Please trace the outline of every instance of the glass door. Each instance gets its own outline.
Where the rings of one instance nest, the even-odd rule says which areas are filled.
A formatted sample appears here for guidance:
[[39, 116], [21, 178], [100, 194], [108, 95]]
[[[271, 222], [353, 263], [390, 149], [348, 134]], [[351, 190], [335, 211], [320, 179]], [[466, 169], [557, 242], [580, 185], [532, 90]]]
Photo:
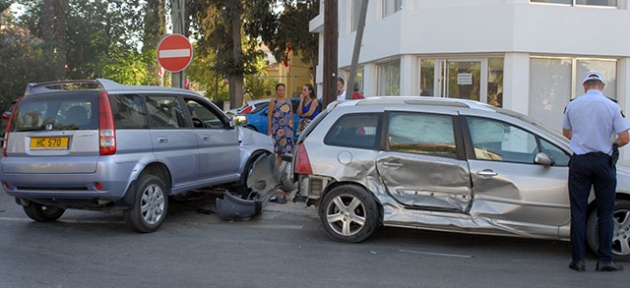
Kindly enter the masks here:
[[438, 68], [440, 73], [438, 81], [439, 97], [466, 99], [476, 100], [479, 101], [481, 93], [481, 80], [482, 60], [463, 60], [445, 59], [438, 62]]

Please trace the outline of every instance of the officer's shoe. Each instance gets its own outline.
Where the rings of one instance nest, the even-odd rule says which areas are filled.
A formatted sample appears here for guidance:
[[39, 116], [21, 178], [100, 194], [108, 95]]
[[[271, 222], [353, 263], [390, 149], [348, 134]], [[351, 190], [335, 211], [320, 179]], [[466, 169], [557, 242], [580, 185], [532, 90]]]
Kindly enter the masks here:
[[596, 271], [614, 272], [617, 271], [623, 271], [623, 266], [615, 264], [615, 263], [611, 261], [606, 263], [600, 263], [599, 260], [596, 266]]
[[585, 264], [584, 260], [574, 260], [570, 263], [569, 268], [579, 272], [583, 272], [587, 269], [585, 269]]

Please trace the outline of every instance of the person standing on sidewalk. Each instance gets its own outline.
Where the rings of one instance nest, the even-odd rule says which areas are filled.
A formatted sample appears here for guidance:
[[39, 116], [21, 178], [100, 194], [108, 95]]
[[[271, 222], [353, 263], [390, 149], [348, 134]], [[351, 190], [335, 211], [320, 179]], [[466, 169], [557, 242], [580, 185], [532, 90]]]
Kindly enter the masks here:
[[312, 84], [308, 83], [303, 86], [302, 92], [300, 95], [300, 99], [297, 110], [297, 113], [300, 118], [298, 125], [297, 132], [298, 136], [308, 125], [319, 113], [318, 101], [316, 96], [314, 92], [314, 88]]
[[[582, 80], [585, 94], [572, 100], [566, 107], [562, 127], [563, 136], [571, 140], [570, 147], [573, 152], [569, 164], [569, 175], [568, 180], [571, 216], [570, 238], [571, 244], [572, 260], [568, 267], [577, 271], [585, 271], [585, 235], [588, 203], [588, 199], [592, 186], [596, 196], [599, 238], [598, 261], [596, 267], [596, 271], [618, 271], [623, 270], [622, 266], [615, 264], [612, 260], [612, 238], [614, 230], [614, 223], [613, 214], [615, 202], [616, 184], [616, 174], [614, 154], [617, 149], [628, 143], [630, 126], [625, 120], [618, 104], [602, 94], [605, 85], [602, 74], [598, 72], [587, 72]], [[611, 139], [614, 134], [618, 135], [611, 144]]]
[[358, 99], [363, 99], [366, 97], [360, 93], [360, 85], [357, 81], [356, 83], [355, 81], [353, 89], [353, 93], [351, 99], [355, 100]]
[[282, 164], [282, 154], [292, 154], [294, 145], [293, 142], [294, 133], [293, 124], [294, 126], [293, 108], [290, 100], [285, 97], [285, 85], [281, 83], [276, 85], [276, 97], [270, 101], [268, 108], [268, 135], [271, 136], [274, 141], [274, 151], [276, 155], [278, 165]]
[[343, 78], [339, 77], [337, 79], [337, 100], [340, 101], [346, 100], [345, 82]]

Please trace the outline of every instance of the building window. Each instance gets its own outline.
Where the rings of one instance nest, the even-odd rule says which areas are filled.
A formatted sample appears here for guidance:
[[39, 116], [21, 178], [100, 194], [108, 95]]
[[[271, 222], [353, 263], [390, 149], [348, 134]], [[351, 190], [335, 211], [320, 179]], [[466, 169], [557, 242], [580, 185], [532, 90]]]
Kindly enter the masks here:
[[420, 65], [420, 81], [419, 86], [420, 96], [434, 96], [434, 91], [435, 69], [435, 59], [422, 59]]
[[380, 96], [400, 96], [400, 60], [396, 60], [378, 65], [378, 92]]
[[583, 88], [582, 81], [584, 75], [590, 71], [598, 71], [603, 74], [605, 82], [605, 87], [602, 94], [614, 99], [617, 99], [616, 90], [617, 83], [616, 82], [616, 69], [617, 65], [616, 61], [593, 59], [576, 59], [575, 61], [576, 77], [574, 86], [576, 91], [572, 98], [582, 95], [585, 92]]
[[383, 15], [382, 17], [384, 18], [397, 12], [401, 10], [402, 8], [402, 0], [383, 0], [382, 3], [382, 9]]
[[617, 7], [617, 0], [530, 0], [530, 2], [543, 3], [565, 4], [574, 6], [579, 5], [605, 6], [613, 7]]
[[603, 94], [611, 98], [616, 99], [616, 82], [617, 74], [616, 70], [617, 64], [615, 60], [592, 59], [548, 58], [539, 58], [533, 57], [530, 62], [530, 83], [529, 110], [528, 115], [552, 127], [560, 127], [563, 117], [564, 108], [570, 100], [583, 94], [582, 78], [586, 72], [595, 70], [600, 72], [604, 75], [604, 79], [606, 83]]
[[[360, 94], [363, 94], [364, 88], [363, 77], [364, 71], [364, 67], [362, 66], [358, 66], [356, 70], [355, 79], [355, 84], [347, 83], [345, 83], [345, 89], [351, 88], [354, 92], [355, 86], [357, 86], [358, 84]], [[339, 73], [339, 76], [343, 78], [346, 82], [350, 80], [350, 70], [348, 69], [341, 69]]]
[[488, 69], [487, 92], [487, 103], [496, 107], [502, 107], [503, 93], [503, 74], [504, 58], [488, 58]]

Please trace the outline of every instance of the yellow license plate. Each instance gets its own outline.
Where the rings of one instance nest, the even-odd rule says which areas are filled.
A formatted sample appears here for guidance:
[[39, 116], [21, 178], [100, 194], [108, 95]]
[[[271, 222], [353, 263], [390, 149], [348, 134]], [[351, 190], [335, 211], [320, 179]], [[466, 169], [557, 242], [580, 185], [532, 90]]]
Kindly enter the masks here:
[[68, 145], [68, 137], [40, 137], [36, 138], [31, 138], [30, 143], [30, 148], [33, 149], [67, 149]]

